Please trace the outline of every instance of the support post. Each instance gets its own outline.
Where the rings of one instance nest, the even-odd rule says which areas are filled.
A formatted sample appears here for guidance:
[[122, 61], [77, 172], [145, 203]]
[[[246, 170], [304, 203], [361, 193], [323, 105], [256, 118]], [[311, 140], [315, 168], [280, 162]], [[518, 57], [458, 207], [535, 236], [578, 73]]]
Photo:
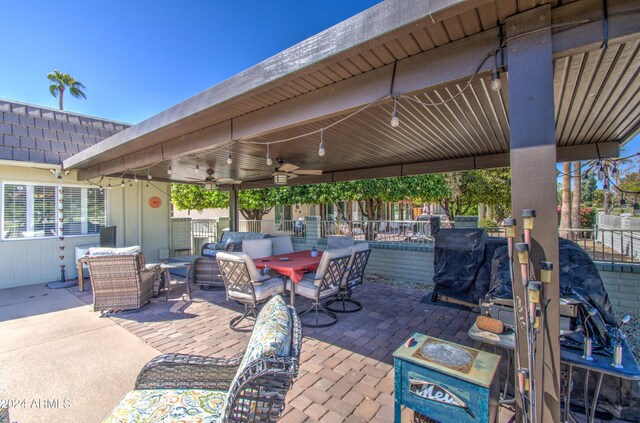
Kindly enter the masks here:
[[[544, 260], [555, 263], [551, 284], [545, 284], [545, 295], [549, 302], [547, 316], [537, 338], [537, 350], [535, 368], [530, 377], [535, 381], [537, 405], [537, 421], [558, 422], [560, 418], [559, 281], [556, 182], [556, 139], [555, 135], [551, 19], [550, 6], [545, 5], [510, 18], [506, 20], [508, 61], [510, 124], [510, 161], [512, 173], [512, 205], [513, 215], [517, 220], [516, 242], [521, 242], [523, 232], [522, 209], [533, 209], [537, 212], [536, 224], [533, 230], [532, 262], [538, 282], [540, 278], [538, 263]], [[522, 312], [526, 292], [523, 286], [520, 272], [516, 271], [513, 286], [515, 307]], [[526, 330], [520, 330], [516, 345], [521, 357], [527, 357]], [[522, 406], [520, 393], [516, 391], [517, 407], [517, 421], [522, 421]], [[516, 370], [516, 388], [518, 387]]]
[[232, 188], [229, 192], [229, 227], [230, 231], [239, 231], [239, 219], [238, 196], [238, 190], [236, 186], [232, 184]]

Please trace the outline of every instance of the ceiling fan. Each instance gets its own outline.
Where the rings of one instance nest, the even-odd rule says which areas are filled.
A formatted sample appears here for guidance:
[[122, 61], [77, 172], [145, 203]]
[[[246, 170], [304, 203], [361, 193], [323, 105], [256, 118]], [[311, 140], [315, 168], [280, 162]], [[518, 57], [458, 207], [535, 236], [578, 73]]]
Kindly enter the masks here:
[[298, 166], [287, 162], [281, 158], [277, 158], [276, 160], [279, 165], [275, 171], [272, 175], [274, 179], [274, 184], [279, 185], [286, 185], [288, 180], [295, 178], [301, 175], [322, 175], [323, 171], [321, 170], [302, 169]]
[[[210, 189], [220, 185], [235, 184], [241, 184], [242, 181], [231, 178], [224, 177], [218, 178], [213, 177], [214, 171], [212, 167], [209, 167], [206, 171], [207, 175], [202, 182], [205, 186], [205, 188]], [[193, 178], [188, 178], [191, 179], [200, 181], [202, 180]]]

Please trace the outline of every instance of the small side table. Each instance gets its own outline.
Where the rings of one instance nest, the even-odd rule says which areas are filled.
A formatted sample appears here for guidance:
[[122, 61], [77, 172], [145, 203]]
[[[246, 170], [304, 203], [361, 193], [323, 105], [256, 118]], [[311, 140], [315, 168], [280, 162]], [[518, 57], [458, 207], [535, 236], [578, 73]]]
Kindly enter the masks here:
[[395, 395], [394, 414], [396, 423], [400, 422], [402, 405], [438, 421], [466, 423], [494, 423], [497, 417], [499, 388], [496, 374], [500, 360], [499, 356], [418, 333], [414, 333], [409, 340], [394, 352]]
[[191, 262], [177, 262], [175, 263], [164, 263], [160, 264], [163, 274], [164, 284], [164, 288], [166, 292], [166, 301], [168, 301], [171, 282], [171, 276], [170, 271], [173, 269], [179, 269], [186, 268], [186, 275], [185, 279], [187, 295], [188, 300], [191, 301], [190, 280], [190, 272]]

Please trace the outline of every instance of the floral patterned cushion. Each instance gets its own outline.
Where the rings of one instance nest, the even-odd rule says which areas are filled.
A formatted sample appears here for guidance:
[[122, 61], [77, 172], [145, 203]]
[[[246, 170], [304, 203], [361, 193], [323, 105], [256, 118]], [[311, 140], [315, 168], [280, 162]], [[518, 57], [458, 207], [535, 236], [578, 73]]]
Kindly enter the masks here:
[[129, 392], [105, 420], [103, 423], [149, 423], [153, 422], [200, 423], [220, 423], [224, 404], [227, 395], [227, 391], [205, 390], [170, 389], [151, 389], [149, 390], [134, 390]]
[[292, 325], [290, 312], [281, 295], [275, 296], [264, 305], [257, 318], [246, 350], [235, 377], [234, 382], [239, 376], [248, 364], [253, 360], [265, 357], [286, 357], [290, 355], [292, 331]]

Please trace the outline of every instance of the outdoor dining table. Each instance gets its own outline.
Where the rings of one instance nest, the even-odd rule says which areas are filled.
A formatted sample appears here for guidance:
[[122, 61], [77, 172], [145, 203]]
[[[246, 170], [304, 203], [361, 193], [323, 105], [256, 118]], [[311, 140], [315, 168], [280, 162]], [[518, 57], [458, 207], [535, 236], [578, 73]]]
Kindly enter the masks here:
[[257, 268], [267, 268], [272, 270], [287, 277], [292, 281], [291, 297], [291, 306], [295, 306], [295, 284], [301, 281], [305, 272], [311, 272], [317, 269], [323, 253], [319, 250], [317, 256], [313, 257], [310, 249], [296, 252], [254, 259], [254, 262]]

